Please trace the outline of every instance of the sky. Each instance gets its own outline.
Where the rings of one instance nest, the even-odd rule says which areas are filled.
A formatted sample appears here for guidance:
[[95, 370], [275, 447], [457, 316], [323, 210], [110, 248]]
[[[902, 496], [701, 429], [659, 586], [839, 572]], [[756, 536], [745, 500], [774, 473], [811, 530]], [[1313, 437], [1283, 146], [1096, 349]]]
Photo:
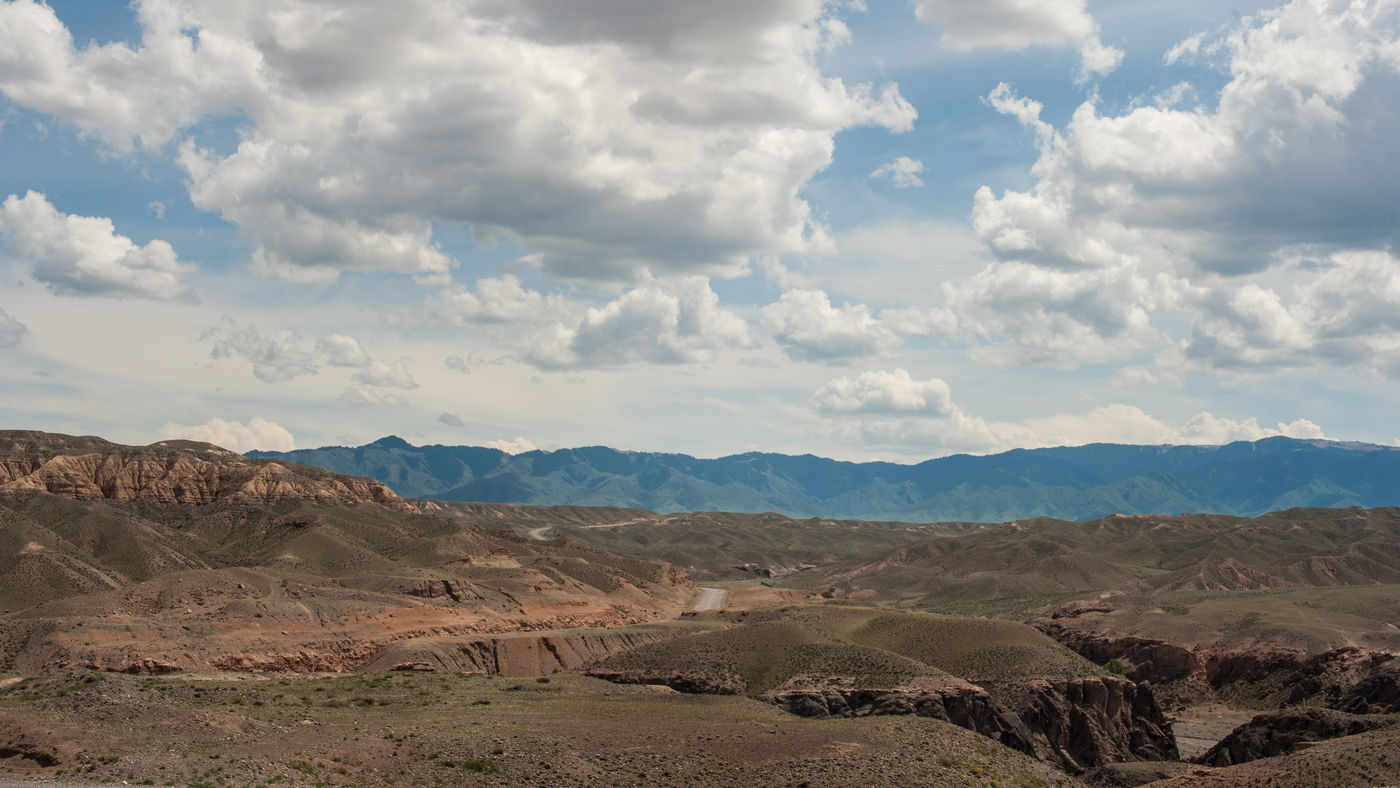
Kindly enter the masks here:
[[1212, 444], [1279, 436], [1400, 443], [1400, 0], [1240, 2], [1197, 0], [399, 0], [0, 0], [0, 426], [100, 436], [136, 445], [183, 436], [243, 451], [362, 444], [392, 433], [414, 443], [491, 445], [511, 452], [591, 445], [712, 457], [753, 450], [894, 461], [1088, 442]]

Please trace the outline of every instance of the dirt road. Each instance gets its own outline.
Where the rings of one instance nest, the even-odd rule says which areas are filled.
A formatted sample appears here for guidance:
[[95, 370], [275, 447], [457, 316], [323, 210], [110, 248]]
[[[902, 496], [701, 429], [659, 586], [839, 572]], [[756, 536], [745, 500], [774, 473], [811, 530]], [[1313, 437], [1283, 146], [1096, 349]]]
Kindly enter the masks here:
[[717, 610], [721, 608], [727, 594], [725, 590], [718, 588], [702, 587], [700, 596], [696, 601], [694, 609], [697, 611]]

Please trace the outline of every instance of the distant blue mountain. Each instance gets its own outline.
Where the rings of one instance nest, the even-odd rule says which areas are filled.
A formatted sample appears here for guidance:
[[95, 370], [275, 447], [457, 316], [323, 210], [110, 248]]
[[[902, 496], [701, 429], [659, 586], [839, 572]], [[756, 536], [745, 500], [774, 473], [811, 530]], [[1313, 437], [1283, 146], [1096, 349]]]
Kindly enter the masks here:
[[776, 512], [791, 516], [882, 520], [995, 522], [1041, 516], [1085, 521], [1115, 513], [1142, 514], [1216, 513], [1249, 516], [1290, 508], [1400, 505], [1400, 449], [1386, 446], [1278, 437], [1218, 446], [1149, 446], [1106, 444], [1013, 451], [987, 456], [956, 455], [913, 464], [843, 462], [807, 455], [748, 453], [712, 459], [594, 447], [510, 454], [498, 450], [468, 446], [414, 446], [392, 435], [364, 446], [249, 453], [252, 457], [273, 458], [381, 480], [402, 496], [467, 501], [641, 507], [662, 512], [691, 511]]

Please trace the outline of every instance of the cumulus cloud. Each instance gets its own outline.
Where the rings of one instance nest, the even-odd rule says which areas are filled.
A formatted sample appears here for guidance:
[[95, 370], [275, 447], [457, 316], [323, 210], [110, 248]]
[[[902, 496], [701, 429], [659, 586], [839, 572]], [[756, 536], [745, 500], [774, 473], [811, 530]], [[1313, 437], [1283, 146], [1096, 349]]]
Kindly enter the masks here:
[[783, 290], [810, 288], [811, 284], [809, 277], [793, 271], [786, 266], [776, 257], [768, 256], [757, 261], [757, 268], [767, 282]]
[[427, 323], [457, 327], [472, 325], [503, 325], [545, 322], [570, 308], [563, 296], [545, 294], [524, 288], [517, 276], [506, 275], [498, 278], [483, 278], [476, 282], [474, 291], [460, 285], [447, 285], [428, 297], [422, 305], [391, 316], [391, 322], [403, 324]]
[[167, 423], [160, 429], [160, 438], [165, 439], [182, 439], [206, 442], [240, 453], [256, 450], [279, 451], [291, 451], [296, 448], [293, 436], [288, 430], [276, 423], [256, 416], [246, 424], [215, 417], [199, 425], [185, 425]]
[[317, 350], [324, 355], [328, 364], [332, 366], [345, 367], [358, 367], [367, 364], [370, 358], [361, 347], [357, 339], [353, 337], [339, 334], [332, 334], [318, 339]]
[[444, 364], [447, 368], [458, 372], [462, 374], [470, 374], [470, 365], [468, 361], [460, 356], [455, 354], [451, 354], [444, 359]]
[[1005, 86], [992, 93], [993, 104], [1034, 129], [1042, 147], [1031, 192], [979, 193], [973, 216], [979, 231], [1000, 253], [1021, 257], [1029, 250], [1062, 265], [1104, 264], [1163, 245], [1196, 269], [1228, 275], [1267, 268], [1278, 251], [1303, 242], [1372, 247], [1393, 243], [1400, 232], [1383, 207], [1396, 197], [1400, 164], [1381, 154], [1400, 131], [1400, 120], [1380, 98], [1400, 85], [1400, 61], [1393, 54], [1400, 17], [1383, 4], [1360, 4], [1343, 10], [1300, 0], [1246, 19], [1214, 44], [1228, 55], [1231, 79], [1221, 91], [1216, 106], [1185, 109], [1139, 106], [1121, 115], [1103, 115], [1093, 100], [1080, 106], [1062, 132], [1019, 110]]
[[403, 407], [409, 403], [401, 396], [392, 392], [381, 391], [364, 385], [351, 385], [346, 388], [338, 398], [339, 400], [358, 407]]
[[580, 320], [553, 324], [537, 336], [527, 354], [528, 361], [544, 368], [589, 368], [622, 366], [639, 362], [662, 364], [702, 363], [711, 360], [719, 351], [754, 346], [746, 321], [734, 313], [719, 307], [719, 298], [704, 277], [688, 277], [677, 280], [654, 280], [626, 292], [600, 307], [587, 309]]
[[483, 444], [486, 448], [496, 449], [512, 455], [525, 453], [538, 450], [536, 446], [532, 441], [522, 437], [518, 437], [511, 440], [497, 440], [489, 441]]
[[60, 295], [130, 297], [170, 300], [197, 301], [195, 295], [181, 277], [193, 267], [179, 262], [171, 245], [159, 238], [139, 247], [128, 237], [116, 233], [113, 223], [109, 218], [76, 216], [59, 212], [43, 194], [29, 190], [23, 198], [11, 194], [0, 207], [0, 230], [8, 255], [32, 263], [33, 277]]
[[1114, 404], [1093, 408], [1086, 413], [1057, 414], [1010, 422], [989, 420], [965, 410], [953, 401], [948, 385], [940, 379], [918, 380], [901, 368], [833, 379], [812, 396], [813, 409], [826, 418], [832, 433], [841, 440], [867, 448], [889, 449], [908, 454], [939, 454], [957, 451], [984, 453], [1016, 449], [1105, 442], [1143, 444], [1217, 444], [1282, 435], [1300, 438], [1325, 438], [1322, 428], [1305, 418], [1264, 428], [1255, 417], [1233, 420], [1203, 412], [1176, 426], [1168, 423], [1132, 405]]
[[464, 425], [463, 420], [455, 414], [444, 412], [439, 415], [438, 420], [441, 423], [448, 426], [456, 427], [460, 427]]
[[240, 327], [228, 320], [225, 325], [209, 330], [203, 338], [214, 340], [210, 357], [216, 360], [238, 358], [252, 363], [254, 376], [267, 383], [281, 382], [305, 375], [314, 375], [319, 369], [311, 352], [304, 347], [301, 336], [294, 331], [285, 329], [269, 335], [263, 333], [256, 325]]
[[782, 294], [778, 302], [765, 306], [762, 311], [762, 323], [770, 331], [789, 357], [796, 360], [826, 362], [845, 362], [877, 355], [899, 345], [899, 338], [873, 315], [868, 306], [862, 304], [833, 307], [827, 294], [819, 290], [791, 290]]
[[916, 413], [940, 416], [953, 412], [950, 390], [944, 381], [937, 379], [922, 381], [914, 380], [906, 369], [897, 368], [892, 371], [870, 371], [853, 378], [843, 376], [830, 381], [813, 395], [812, 402], [822, 413]]
[[582, 279], [635, 280], [644, 273], [738, 271], [758, 253], [820, 254], [832, 249], [830, 236], [798, 193], [811, 177], [830, 163], [836, 133], [859, 124], [908, 131], [916, 114], [894, 85], [850, 85], [820, 72], [818, 55], [850, 38], [837, 5], [811, 0], [659, 4], [640, 12], [611, 0], [453, 3], [445, 0], [406, 0], [400, 3], [239, 0], [214, 4], [146, 0], [136, 6], [142, 42], [77, 46], [52, 9], [31, 0], [0, 4], [0, 89], [15, 104], [61, 117], [118, 148], [160, 146], [192, 130], [202, 119], [238, 113], [247, 123], [235, 151], [216, 150], [186, 141], [180, 152], [194, 205], [233, 221], [256, 246], [253, 269], [295, 281], [324, 284], [346, 269], [442, 274], [455, 262], [434, 241], [430, 222], [470, 226], [483, 238], [502, 233], [542, 256], [547, 271]]
[[1248, 373], [1322, 366], [1359, 367], [1393, 378], [1400, 378], [1400, 261], [1386, 251], [1338, 252], [1328, 257], [1326, 268], [1293, 286], [1292, 299], [1250, 281], [1230, 287], [1196, 288], [1185, 296], [1196, 312], [1189, 337], [1181, 346], [1182, 360], [1194, 367]]
[[355, 382], [369, 386], [405, 389], [413, 389], [419, 385], [414, 381], [403, 360], [390, 363], [378, 360], [369, 360], [351, 377]]
[[0, 349], [16, 347], [29, 332], [26, 326], [0, 307]]
[[401, 396], [374, 390], [385, 388], [410, 390], [418, 387], [404, 359], [391, 362], [373, 358], [355, 337], [341, 334], [326, 335], [317, 340], [313, 349], [308, 349], [301, 335], [294, 330], [285, 329], [269, 334], [254, 326], [239, 326], [229, 318], [223, 324], [204, 332], [203, 340], [212, 340], [211, 359], [241, 359], [252, 363], [254, 377], [269, 383], [283, 382], [302, 376], [319, 374], [322, 365], [352, 369], [349, 388], [339, 397], [343, 401], [362, 406], [407, 404]]
[[1150, 284], [1130, 266], [1090, 271], [1060, 271], [1017, 262], [995, 263], [968, 280], [944, 284], [941, 296], [963, 336], [972, 343], [970, 356], [989, 365], [1033, 364], [1067, 368], [1083, 363], [1098, 363], [1125, 359], [1146, 346], [1155, 336], [1148, 311], [1155, 296]]
[[915, 0], [917, 18], [941, 30], [940, 44], [953, 50], [964, 51], [980, 48], [995, 48], [1019, 50], [1035, 46], [1076, 47], [1081, 57], [1080, 76], [1103, 75], [1115, 69], [1123, 57], [1122, 51], [1102, 44], [1098, 24], [1087, 11], [1085, 0]]
[[918, 175], [924, 171], [924, 166], [922, 162], [906, 156], [902, 156], [878, 167], [870, 174], [869, 178], [886, 178], [890, 180], [894, 187], [900, 189], [923, 186], [924, 182]]
[[[1400, 16], [1387, 4], [1362, 3], [1340, 6], [1298, 0], [1242, 19], [1236, 26], [1189, 38], [1167, 53], [1168, 64], [1208, 51], [1223, 58], [1230, 77], [1213, 106], [1178, 107], [1192, 86], [1181, 82], [1159, 101], [1136, 103], [1120, 114], [1104, 113], [1095, 98], [1081, 105], [1061, 129], [1042, 120], [1040, 104], [1000, 85], [987, 98], [989, 105], [1023, 124], [1040, 145], [1033, 186], [1027, 191], [979, 189], [973, 201], [972, 226], [999, 261], [974, 279], [1012, 284], [1005, 273], [1038, 277], [1052, 291], [1097, 301], [1085, 315], [1077, 298], [1043, 299], [1026, 323], [1013, 311], [961, 317], [975, 338], [975, 356], [994, 363], [1040, 360], [1060, 366], [1125, 358], [1163, 336], [1170, 340], [1177, 356], [1195, 369], [1274, 370], [1324, 363], [1391, 371], [1400, 330], [1376, 315], [1392, 302], [1385, 264], [1363, 265], [1355, 255], [1381, 255], [1400, 244], [1400, 228], [1389, 214], [1400, 200], [1400, 162], [1391, 153], [1400, 121], [1386, 98], [1400, 88]], [[1151, 315], [1176, 309], [1188, 312], [1189, 339], [1153, 331]], [[952, 284], [944, 296], [949, 309], [993, 295], [972, 281]], [[1333, 261], [1328, 270], [1308, 272], [1295, 264], [1301, 256]], [[1294, 289], [1258, 282], [1264, 272]], [[1361, 300], [1353, 307], [1335, 293], [1352, 293]]]

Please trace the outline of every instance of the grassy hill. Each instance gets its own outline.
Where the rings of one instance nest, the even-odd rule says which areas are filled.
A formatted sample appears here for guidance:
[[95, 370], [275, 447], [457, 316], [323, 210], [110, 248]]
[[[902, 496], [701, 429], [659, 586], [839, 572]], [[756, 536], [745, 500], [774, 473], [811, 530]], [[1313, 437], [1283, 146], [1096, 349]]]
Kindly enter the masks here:
[[1007, 524], [983, 531], [937, 537], [866, 558], [838, 563], [776, 581], [835, 597], [880, 598], [902, 606], [949, 613], [991, 615], [1020, 620], [1075, 599], [1105, 633], [1146, 635], [1178, 643], [1270, 643], [1313, 651], [1349, 645], [1388, 650], [1400, 649], [1394, 613], [1400, 603], [1400, 507], [1372, 509], [1297, 509], [1248, 519], [1221, 515], [1115, 516], [1087, 522], [1038, 519]]
[[937, 680], [962, 679], [990, 687], [1030, 679], [1071, 679], [1106, 675], [1099, 668], [1033, 628], [1019, 623], [844, 605], [811, 605], [762, 610], [735, 616], [735, 626], [644, 646], [609, 658], [598, 666], [600, 671], [645, 676], [683, 675], [711, 689], [757, 697], [798, 677], [816, 677], [870, 687], [892, 687], [919, 679]]

